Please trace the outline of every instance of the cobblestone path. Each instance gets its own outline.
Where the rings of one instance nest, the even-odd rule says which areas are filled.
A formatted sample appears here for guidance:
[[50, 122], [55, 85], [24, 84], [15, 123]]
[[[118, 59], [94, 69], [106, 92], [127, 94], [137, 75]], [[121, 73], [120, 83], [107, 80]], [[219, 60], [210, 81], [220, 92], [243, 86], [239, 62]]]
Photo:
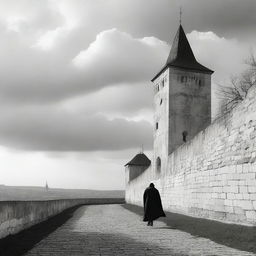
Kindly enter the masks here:
[[83, 206], [77, 210], [72, 218], [40, 242], [30, 251], [25, 255], [30, 256], [48, 255], [55, 256], [69, 256], [102, 255], [100, 256], [129, 255], [137, 256], [144, 255], [166, 255], [170, 256], [193, 255], [197, 256], [202, 255], [212, 256], [216, 255], [225, 256], [233, 256], [256, 255], [256, 254], [241, 251], [218, 244], [208, 239], [193, 236], [185, 232], [170, 228], [164, 223], [160, 221], [155, 221], [153, 227], [146, 226], [146, 223], [142, 222], [141, 217], [130, 211], [125, 209], [120, 205], [94, 205], [90, 206]]

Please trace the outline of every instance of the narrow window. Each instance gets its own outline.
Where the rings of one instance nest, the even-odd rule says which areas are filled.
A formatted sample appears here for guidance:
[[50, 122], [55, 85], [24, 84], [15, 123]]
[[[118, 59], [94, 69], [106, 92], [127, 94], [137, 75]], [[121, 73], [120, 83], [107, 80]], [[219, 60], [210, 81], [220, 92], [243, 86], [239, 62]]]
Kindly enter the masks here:
[[183, 131], [182, 134], [183, 142], [186, 142], [187, 141], [187, 137], [188, 133], [187, 131]]
[[161, 82], [163, 88], [165, 84], [165, 81], [163, 80]]
[[163, 101], [163, 100], [161, 98], [160, 103], [161, 106]]
[[201, 86], [201, 80], [199, 80], [199, 86]]
[[156, 130], [158, 130], [158, 122], [156, 122]]
[[183, 84], [184, 80], [184, 76], [181, 76], [181, 81]]
[[157, 157], [156, 162], [156, 169], [159, 174], [161, 171], [161, 161], [160, 157]]

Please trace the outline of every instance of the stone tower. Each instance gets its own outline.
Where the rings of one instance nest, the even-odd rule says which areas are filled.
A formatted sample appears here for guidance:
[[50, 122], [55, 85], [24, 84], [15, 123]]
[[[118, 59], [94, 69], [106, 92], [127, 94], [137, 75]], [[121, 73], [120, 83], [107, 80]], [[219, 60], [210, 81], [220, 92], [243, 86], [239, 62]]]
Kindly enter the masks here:
[[163, 68], [155, 76], [152, 80], [154, 84], [154, 145], [153, 166], [157, 173], [161, 173], [161, 169], [165, 170], [167, 165], [168, 155], [174, 151], [179, 146], [189, 140], [200, 131], [210, 124], [211, 120], [211, 76], [213, 71], [198, 63], [194, 55], [183, 29], [180, 25], [172, 45], [171, 51]]

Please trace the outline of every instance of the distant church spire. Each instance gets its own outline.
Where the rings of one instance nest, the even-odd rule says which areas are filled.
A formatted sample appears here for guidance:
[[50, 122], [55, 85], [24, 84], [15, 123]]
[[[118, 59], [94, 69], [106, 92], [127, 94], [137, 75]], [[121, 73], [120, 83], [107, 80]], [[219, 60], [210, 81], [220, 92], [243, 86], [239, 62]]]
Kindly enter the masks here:
[[45, 188], [47, 192], [49, 189], [49, 187], [47, 181], [46, 182]]

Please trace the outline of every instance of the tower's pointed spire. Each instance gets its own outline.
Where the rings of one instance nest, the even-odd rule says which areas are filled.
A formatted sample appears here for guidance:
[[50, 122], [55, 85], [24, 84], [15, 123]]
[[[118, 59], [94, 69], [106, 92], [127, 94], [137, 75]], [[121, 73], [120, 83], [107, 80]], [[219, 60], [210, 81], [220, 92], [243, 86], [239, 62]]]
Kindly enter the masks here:
[[213, 71], [204, 66], [197, 62], [189, 43], [185, 33], [181, 24], [180, 24], [172, 45], [170, 52], [165, 65], [161, 70], [152, 80], [152, 81], [157, 77], [158, 77], [163, 70], [170, 66], [195, 71], [206, 73], [213, 73]]
[[196, 62], [193, 52], [188, 41], [183, 29], [181, 25], [180, 25], [173, 42], [171, 50], [166, 63], [167, 65], [170, 64], [180, 64], [194, 64], [194, 62]]
[[184, 31], [182, 27], [182, 25], [180, 25], [173, 42], [171, 50], [169, 55], [167, 59], [166, 65], [189, 69], [196, 70], [203, 72], [213, 72], [199, 63], [198, 63], [194, 55], [187, 38]]

